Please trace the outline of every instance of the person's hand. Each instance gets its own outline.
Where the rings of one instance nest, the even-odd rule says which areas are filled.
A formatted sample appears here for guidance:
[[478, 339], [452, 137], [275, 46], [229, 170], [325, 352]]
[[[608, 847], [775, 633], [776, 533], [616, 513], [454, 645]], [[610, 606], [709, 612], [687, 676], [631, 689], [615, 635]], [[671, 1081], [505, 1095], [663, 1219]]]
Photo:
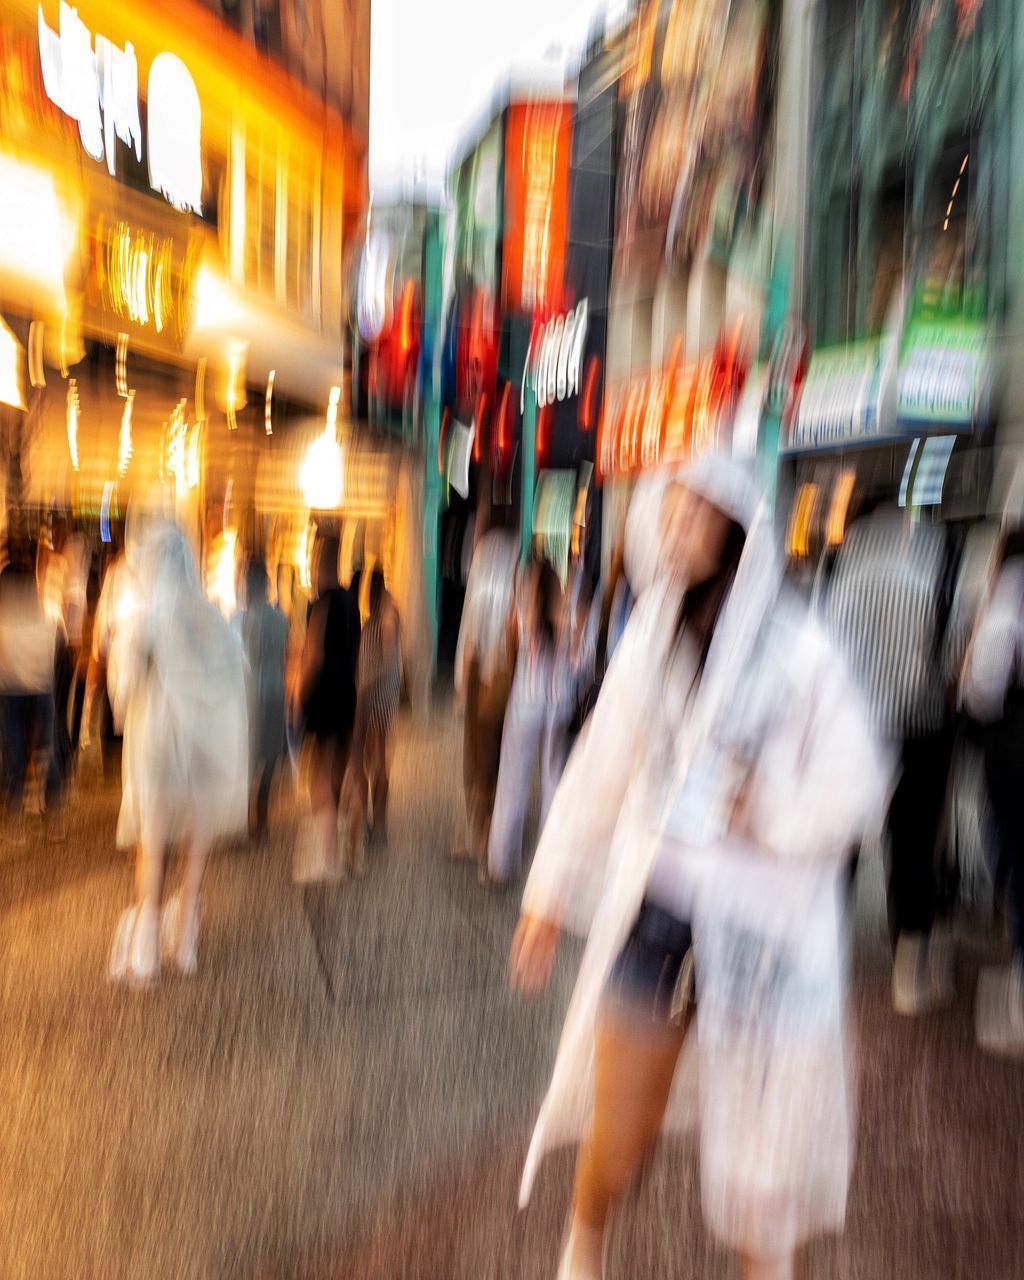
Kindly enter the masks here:
[[536, 994], [543, 990], [550, 979], [560, 931], [557, 924], [525, 914], [520, 919], [512, 943], [509, 962], [510, 984], [513, 990], [526, 994]]

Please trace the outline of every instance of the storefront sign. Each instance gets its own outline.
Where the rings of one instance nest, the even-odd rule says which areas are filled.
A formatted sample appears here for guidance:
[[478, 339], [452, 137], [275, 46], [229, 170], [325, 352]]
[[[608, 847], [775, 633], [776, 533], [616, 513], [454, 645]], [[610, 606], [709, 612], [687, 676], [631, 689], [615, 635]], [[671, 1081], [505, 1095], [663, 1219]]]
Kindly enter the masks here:
[[[105, 158], [109, 173], [115, 176], [117, 141], [134, 151], [137, 161], [142, 162], [142, 130], [139, 106], [138, 64], [134, 47], [129, 41], [120, 49], [102, 34], [94, 38], [73, 7], [60, 0], [58, 32], [48, 27], [40, 5], [38, 12], [39, 57], [46, 94], [57, 107], [78, 124], [81, 142], [88, 155], [99, 162]], [[201, 112], [197, 89], [185, 65], [172, 53], [160, 53], [150, 67], [147, 96], [149, 176], [151, 186], [177, 208], [202, 214]]]
[[664, 463], [677, 463], [700, 455], [729, 438], [738, 396], [745, 384], [745, 371], [718, 352], [693, 366], [666, 368], [647, 378], [614, 387], [607, 393], [598, 442], [598, 463], [601, 476], [638, 470]]
[[982, 323], [934, 320], [912, 322], [908, 329], [898, 383], [897, 419], [904, 427], [937, 426], [968, 428], [974, 425], [986, 385], [987, 373], [987, 330]]
[[881, 376], [880, 345], [874, 342], [818, 350], [813, 353], [803, 385], [800, 403], [789, 443], [791, 448], [820, 448], [867, 436], [877, 431]]
[[[588, 327], [588, 302], [584, 298], [573, 310], [552, 320], [542, 327], [532, 343], [527, 358], [527, 373], [536, 395], [539, 408], [578, 394]], [[523, 394], [524, 398], [527, 376], [523, 377]]]
[[571, 155], [571, 105], [563, 102], [515, 104], [509, 110], [505, 157], [505, 237], [503, 259], [503, 289], [506, 308], [529, 313], [551, 311], [561, 304], [567, 235], [569, 166]]

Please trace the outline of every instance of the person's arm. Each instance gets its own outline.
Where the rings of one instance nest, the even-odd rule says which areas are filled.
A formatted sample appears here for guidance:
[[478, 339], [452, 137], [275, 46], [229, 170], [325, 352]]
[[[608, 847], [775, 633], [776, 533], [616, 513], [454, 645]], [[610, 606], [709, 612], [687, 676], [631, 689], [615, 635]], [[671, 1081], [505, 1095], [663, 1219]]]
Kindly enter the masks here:
[[962, 690], [964, 705], [971, 714], [983, 722], [990, 722], [998, 718], [1002, 711], [1006, 695], [1018, 667], [1024, 647], [1024, 574], [1018, 566], [1007, 566], [1001, 572], [989, 601], [983, 608], [965, 663]]
[[587, 932], [602, 893], [610, 850], [640, 749], [651, 676], [650, 619], [642, 613], [634, 618], [612, 663], [593, 714], [570, 757], [544, 827], [523, 896], [520, 923], [514, 939], [510, 959], [510, 979], [514, 988], [531, 993], [546, 985], [560, 932], [566, 928], [578, 933]]
[[780, 723], [767, 737], [734, 816], [734, 831], [772, 855], [789, 860], [839, 859], [859, 840], [881, 809], [891, 777], [890, 762], [871, 732], [862, 698], [849, 680], [842, 663], [816, 626], [809, 625], [805, 634], [796, 639], [790, 652], [788, 706]]
[[326, 624], [326, 608], [323, 601], [316, 601], [312, 607], [308, 621], [300, 665], [297, 687], [298, 709], [304, 708], [308, 703], [324, 665], [324, 644]]

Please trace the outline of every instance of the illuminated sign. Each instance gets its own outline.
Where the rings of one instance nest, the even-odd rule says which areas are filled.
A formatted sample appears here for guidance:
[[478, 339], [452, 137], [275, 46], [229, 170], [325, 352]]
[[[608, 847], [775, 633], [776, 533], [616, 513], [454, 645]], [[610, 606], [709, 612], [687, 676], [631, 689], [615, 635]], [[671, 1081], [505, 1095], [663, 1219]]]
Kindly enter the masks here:
[[503, 287], [506, 306], [517, 311], [549, 313], [561, 304], [568, 219], [568, 189], [572, 112], [568, 104], [560, 102], [517, 104], [510, 107], [506, 138], [505, 195], [505, 241], [503, 257]]
[[[527, 372], [536, 394], [539, 408], [578, 394], [588, 326], [588, 302], [584, 298], [575, 308], [551, 321], [541, 329], [527, 356]], [[527, 380], [524, 376], [524, 393]]]
[[[97, 162], [105, 158], [109, 174], [115, 175], [117, 141], [135, 152], [137, 162], [142, 160], [142, 129], [139, 110], [138, 63], [132, 43], [119, 48], [103, 35], [92, 36], [74, 8], [60, 0], [58, 32], [46, 24], [41, 5], [38, 10], [39, 55], [45, 93], [64, 114], [77, 122], [84, 150]], [[174, 54], [160, 53], [150, 67], [147, 98], [150, 185], [178, 209], [202, 213], [201, 115], [198, 93], [187, 67]]]

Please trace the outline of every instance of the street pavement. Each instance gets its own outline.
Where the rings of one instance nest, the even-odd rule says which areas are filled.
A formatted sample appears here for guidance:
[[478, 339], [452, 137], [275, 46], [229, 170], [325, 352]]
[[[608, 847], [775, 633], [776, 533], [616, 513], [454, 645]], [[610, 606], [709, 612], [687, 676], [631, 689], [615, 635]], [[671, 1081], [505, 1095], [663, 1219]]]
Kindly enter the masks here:
[[[572, 1154], [556, 1155], [544, 1166], [529, 1210], [516, 1211], [517, 1184], [533, 1118], [545, 1087], [580, 951], [566, 945], [550, 992], [530, 1003], [509, 994], [504, 970], [518, 902], [480, 887], [471, 865], [445, 857], [457, 837], [461, 771], [459, 725], [444, 707], [428, 723], [401, 722], [394, 775], [390, 847], [371, 856], [366, 878], [302, 893], [290, 883], [296, 804], [281, 799], [269, 843], [218, 850], [207, 879], [198, 977], [165, 979], [142, 994], [108, 986], [104, 970], [114, 925], [131, 892], [131, 864], [113, 848], [117, 790], [82, 781], [64, 844], [50, 844], [36, 830], [22, 847], [0, 843], [0, 1186], [0, 1280], [255, 1278], [259, 1280], [552, 1280], [571, 1185]], [[994, 952], [976, 928], [964, 934], [959, 964], [961, 995], [951, 1011], [908, 1022], [890, 1012], [879, 867], [871, 862], [862, 871], [854, 1003], [862, 1061], [858, 1159], [846, 1234], [811, 1249], [812, 1280], [1013, 1280], [1024, 1275], [1024, 1067], [985, 1058], [974, 1046], [972, 998], [978, 965]], [[695, 1152], [685, 1142], [662, 1144], [612, 1229], [608, 1280], [723, 1280], [735, 1272], [701, 1225]]]

